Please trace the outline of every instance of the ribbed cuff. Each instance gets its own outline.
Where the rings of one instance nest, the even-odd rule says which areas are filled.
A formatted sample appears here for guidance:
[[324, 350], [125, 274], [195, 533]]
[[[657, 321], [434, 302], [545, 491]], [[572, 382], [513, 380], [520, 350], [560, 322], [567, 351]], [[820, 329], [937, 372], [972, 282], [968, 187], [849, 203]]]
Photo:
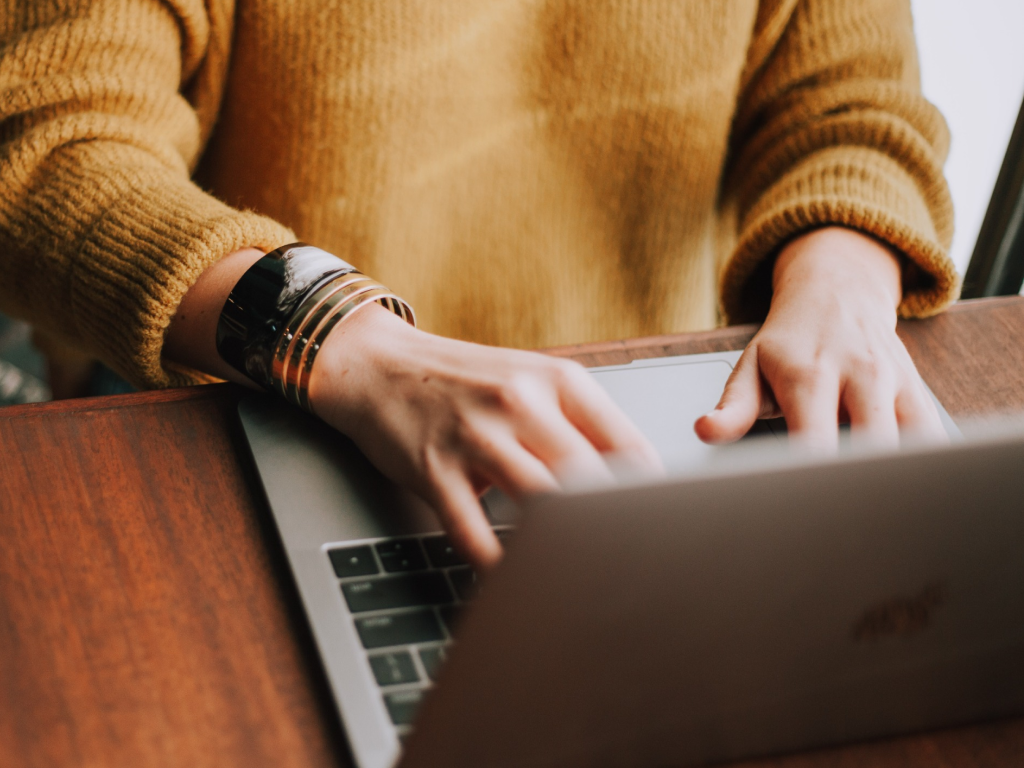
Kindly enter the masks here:
[[71, 304], [81, 335], [106, 363], [134, 385], [146, 388], [180, 386], [210, 381], [204, 374], [164, 363], [161, 355], [165, 333], [182, 298], [206, 268], [225, 256], [247, 246], [268, 251], [295, 239], [290, 230], [265, 217], [229, 208], [178, 175], [155, 171], [144, 176], [135, 175], [86, 238], [76, 262], [90, 265], [74, 274]]
[[926, 195], [903, 167], [881, 152], [859, 147], [839, 147], [820, 151], [797, 165], [767, 190], [741, 221], [739, 242], [721, 274], [721, 296], [722, 312], [728, 322], [762, 321], [771, 295], [771, 266], [780, 249], [793, 238], [812, 229], [832, 225], [845, 226], [870, 235], [890, 245], [908, 259], [899, 314], [904, 317], [923, 317], [939, 313], [957, 299], [961, 281], [947, 252], [948, 242], [941, 242], [938, 232], [948, 230], [945, 219], [952, 216], [947, 193]]

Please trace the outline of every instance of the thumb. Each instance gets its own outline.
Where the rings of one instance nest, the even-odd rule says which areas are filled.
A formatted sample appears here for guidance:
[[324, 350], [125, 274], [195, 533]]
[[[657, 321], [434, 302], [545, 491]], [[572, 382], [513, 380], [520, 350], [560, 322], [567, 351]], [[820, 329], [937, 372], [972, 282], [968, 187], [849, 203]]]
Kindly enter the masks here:
[[696, 421], [694, 428], [699, 438], [706, 443], [722, 443], [736, 441], [746, 434], [758, 418], [769, 415], [773, 407], [771, 399], [766, 397], [762, 386], [756, 346], [752, 344], [747, 347], [726, 383], [722, 396], [716, 408]]

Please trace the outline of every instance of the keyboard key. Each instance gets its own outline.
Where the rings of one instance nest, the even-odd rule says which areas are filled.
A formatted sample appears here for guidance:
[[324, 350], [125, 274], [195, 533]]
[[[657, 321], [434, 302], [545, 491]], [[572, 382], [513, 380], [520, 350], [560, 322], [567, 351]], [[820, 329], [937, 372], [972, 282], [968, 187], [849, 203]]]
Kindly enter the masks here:
[[370, 649], [396, 645], [404, 645], [429, 642], [445, 639], [440, 623], [432, 610], [420, 610], [412, 612], [363, 618], [355, 621], [356, 628], [364, 647]]
[[460, 600], [468, 601], [474, 598], [477, 594], [479, 590], [479, 585], [475, 574], [469, 567], [463, 568], [455, 568], [448, 571], [448, 574], [454, 588]]
[[377, 544], [376, 551], [386, 572], [405, 572], [425, 569], [427, 565], [421, 548], [417, 539], [410, 538], [394, 540]]
[[341, 586], [350, 610], [354, 613], [408, 607], [436, 605], [454, 602], [454, 597], [442, 573], [437, 571], [423, 573], [419, 573], [348, 582]]
[[361, 546], [339, 549], [332, 549], [327, 552], [337, 577], [342, 578], [370, 575], [379, 573], [379, 569], [375, 561], [370, 545]]
[[452, 605], [450, 606], [445, 606], [439, 609], [442, 621], [450, 634], [454, 635], [457, 626], [460, 620], [462, 612], [462, 605]]
[[371, 667], [378, 685], [385, 686], [417, 682], [419, 681], [419, 676], [416, 670], [410, 653], [405, 651], [393, 652], [375, 655], [369, 657]]
[[445, 568], [455, 566], [463, 566], [468, 563], [456, 552], [448, 537], [442, 535], [423, 538], [422, 543], [432, 566], [439, 568]]
[[417, 709], [423, 697], [423, 692], [419, 690], [411, 690], [392, 693], [384, 695], [385, 703], [392, 721], [396, 725], [408, 725], [412, 723]]
[[421, 648], [419, 651], [420, 658], [427, 674], [432, 681], [436, 681], [442, 663], [446, 660], [447, 654], [446, 647], [441, 647]]

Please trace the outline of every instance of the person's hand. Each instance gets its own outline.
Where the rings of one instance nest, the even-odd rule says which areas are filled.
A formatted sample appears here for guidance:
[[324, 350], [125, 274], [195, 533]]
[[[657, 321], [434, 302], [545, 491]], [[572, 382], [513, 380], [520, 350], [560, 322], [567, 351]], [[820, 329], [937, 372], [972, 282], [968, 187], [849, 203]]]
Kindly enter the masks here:
[[[557, 488], [557, 476], [610, 475], [602, 454], [613, 453], [640, 469], [660, 470], [660, 461], [654, 449], [585, 370], [575, 363], [539, 354], [483, 346], [441, 338], [414, 329], [387, 310], [371, 304], [334, 328], [320, 351], [309, 382], [310, 399], [317, 415], [351, 437], [382, 473], [423, 497], [439, 514], [454, 543], [475, 565], [488, 566], [500, 559], [501, 550], [479, 503], [479, 494], [493, 484], [514, 498]], [[245, 271], [264, 254], [248, 247], [232, 253], [206, 270], [183, 298], [165, 336], [164, 352], [169, 360], [250, 386], [256, 385], [221, 359], [215, 348], [216, 323], [227, 296]]]
[[589, 374], [576, 363], [535, 353], [483, 346], [439, 337], [414, 329], [384, 309], [371, 305], [339, 325], [323, 345], [309, 383], [310, 400], [316, 414], [352, 438], [373, 464], [392, 480], [415, 491], [436, 510], [455, 545], [477, 566], [493, 565], [502, 552], [480, 505], [479, 495], [492, 484], [514, 498], [558, 488], [558, 475], [579, 473], [608, 476], [609, 470], [601, 454], [615, 453], [643, 468], [661, 469], [657, 452]]
[[795, 240], [782, 250], [774, 267], [772, 304], [765, 322], [740, 359], [715, 410], [697, 421], [694, 428], [702, 440], [713, 443], [733, 441], [743, 436], [758, 418], [785, 417], [788, 429], [796, 439], [819, 448], [835, 450], [839, 422], [848, 420], [852, 430], [886, 446], [898, 444], [900, 428], [928, 437], [946, 439], [942, 423], [906, 349], [896, 334], [896, 312], [902, 293], [899, 263], [893, 254], [879, 242], [851, 230], [834, 227], [814, 231]]

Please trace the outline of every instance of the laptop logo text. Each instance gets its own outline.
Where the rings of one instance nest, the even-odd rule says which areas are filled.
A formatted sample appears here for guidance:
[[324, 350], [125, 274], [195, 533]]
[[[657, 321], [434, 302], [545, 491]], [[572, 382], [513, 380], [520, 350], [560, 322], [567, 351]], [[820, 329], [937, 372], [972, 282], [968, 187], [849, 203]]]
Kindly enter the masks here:
[[926, 586], [917, 596], [892, 598], [869, 608], [855, 624], [852, 632], [854, 639], [860, 642], [869, 642], [891, 636], [899, 636], [906, 637], [915, 635], [926, 629], [936, 609], [944, 603], [946, 590], [942, 584], [934, 583]]

